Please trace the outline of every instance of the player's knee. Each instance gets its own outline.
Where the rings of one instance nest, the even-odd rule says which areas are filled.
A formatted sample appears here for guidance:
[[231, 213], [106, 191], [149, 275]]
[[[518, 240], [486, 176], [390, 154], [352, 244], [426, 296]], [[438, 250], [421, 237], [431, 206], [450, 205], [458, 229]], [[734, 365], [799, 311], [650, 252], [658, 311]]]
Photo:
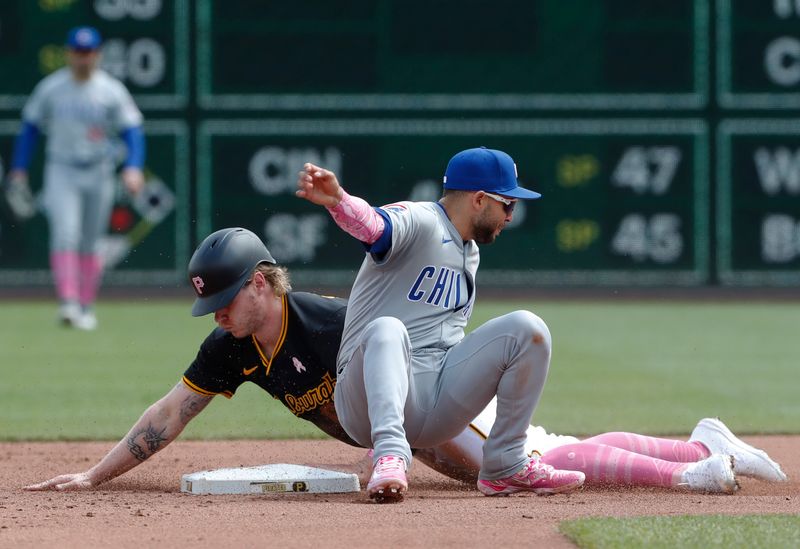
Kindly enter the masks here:
[[385, 316], [377, 318], [368, 323], [364, 331], [364, 340], [371, 344], [391, 345], [392, 344], [403, 344], [410, 339], [405, 326], [398, 318]]
[[526, 310], [519, 310], [509, 314], [515, 327], [519, 330], [520, 336], [529, 339], [535, 346], [550, 349], [552, 340], [549, 329], [543, 319], [531, 312]]

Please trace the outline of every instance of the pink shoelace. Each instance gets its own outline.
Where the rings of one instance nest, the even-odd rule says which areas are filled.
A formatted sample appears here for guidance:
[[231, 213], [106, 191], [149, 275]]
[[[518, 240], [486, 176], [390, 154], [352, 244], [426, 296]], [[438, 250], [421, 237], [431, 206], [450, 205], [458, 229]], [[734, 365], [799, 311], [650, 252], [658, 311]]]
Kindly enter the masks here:
[[531, 459], [526, 467], [518, 473], [518, 476], [523, 478], [528, 476], [533, 475], [532, 481], [536, 481], [544, 479], [549, 479], [553, 474], [555, 468], [536, 459]]
[[380, 457], [375, 465], [374, 474], [382, 476], [400, 473], [405, 474], [405, 466], [404, 461], [401, 457], [388, 455]]

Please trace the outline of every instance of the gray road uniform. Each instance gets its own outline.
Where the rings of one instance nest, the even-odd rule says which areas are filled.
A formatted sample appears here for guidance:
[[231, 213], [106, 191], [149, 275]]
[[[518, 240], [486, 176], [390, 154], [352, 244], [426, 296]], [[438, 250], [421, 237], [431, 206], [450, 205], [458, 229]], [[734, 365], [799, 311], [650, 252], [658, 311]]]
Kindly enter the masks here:
[[86, 82], [76, 82], [68, 68], [62, 68], [43, 79], [35, 88], [23, 110], [23, 120], [40, 128], [47, 136], [43, 202], [50, 224], [52, 250], [76, 250], [80, 253], [96, 253], [96, 246], [107, 225], [114, 196], [114, 150], [112, 138], [122, 131], [142, 124], [142, 115], [124, 85], [104, 71], [97, 68]]
[[428, 202], [404, 202], [377, 209], [387, 222], [383, 235], [368, 251], [391, 245], [385, 254], [367, 253], [351, 292], [337, 365], [335, 404], [339, 420], [349, 435], [361, 445], [375, 447], [375, 456], [400, 455], [411, 464], [410, 447], [425, 448], [438, 445], [458, 435], [497, 394], [497, 418], [486, 441], [480, 478], [495, 479], [511, 476], [529, 461], [525, 452], [526, 432], [542, 391], [549, 367], [551, 338], [545, 322], [528, 311], [517, 311], [491, 320], [464, 337], [464, 330], [474, 307], [479, 251], [475, 241], [463, 242], [441, 204]]

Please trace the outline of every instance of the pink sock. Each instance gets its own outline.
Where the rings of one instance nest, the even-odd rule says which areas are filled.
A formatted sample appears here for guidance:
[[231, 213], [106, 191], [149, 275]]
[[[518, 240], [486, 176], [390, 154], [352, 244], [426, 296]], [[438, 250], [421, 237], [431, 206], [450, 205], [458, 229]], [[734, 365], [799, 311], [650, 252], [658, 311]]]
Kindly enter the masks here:
[[69, 251], [55, 251], [50, 253], [50, 262], [56, 288], [58, 298], [62, 301], [77, 302], [79, 297], [79, 258], [77, 253]]
[[80, 258], [80, 303], [85, 306], [89, 306], [93, 304], [96, 299], [97, 293], [99, 287], [102, 268], [100, 256], [96, 255], [82, 255]]
[[606, 445], [640, 454], [669, 461], [686, 463], [699, 461], [710, 456], [708, 449], [700, 442], [688, 442], [659, 438], [624, 432], [611, 432], [592, 437], [583, 441]]
[[610, 446], [586, 441], [554, 448], [546, 452], [542, 457], [542, 461], [558, 469], [575, 470], [585, 472], [587, 484], [605, 484], [671, 487], [678, 484], [681, 472], [688, 466], [684, 463], [672, 462], [646, 456]]

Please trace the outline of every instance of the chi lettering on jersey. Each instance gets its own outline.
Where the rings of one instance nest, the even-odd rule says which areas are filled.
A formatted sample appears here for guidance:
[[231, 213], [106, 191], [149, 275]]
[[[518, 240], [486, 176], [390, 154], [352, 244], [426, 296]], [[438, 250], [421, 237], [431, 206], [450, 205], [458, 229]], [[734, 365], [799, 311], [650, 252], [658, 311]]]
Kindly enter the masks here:
[[407, 295], [408, 300], [412, 302], [423, 302], [429, 305], [446, 309], [457, 308], [461, 299], [461, 291], [462, 273], [446, 267], [428, 265], [424, 267], [420, 272]]

